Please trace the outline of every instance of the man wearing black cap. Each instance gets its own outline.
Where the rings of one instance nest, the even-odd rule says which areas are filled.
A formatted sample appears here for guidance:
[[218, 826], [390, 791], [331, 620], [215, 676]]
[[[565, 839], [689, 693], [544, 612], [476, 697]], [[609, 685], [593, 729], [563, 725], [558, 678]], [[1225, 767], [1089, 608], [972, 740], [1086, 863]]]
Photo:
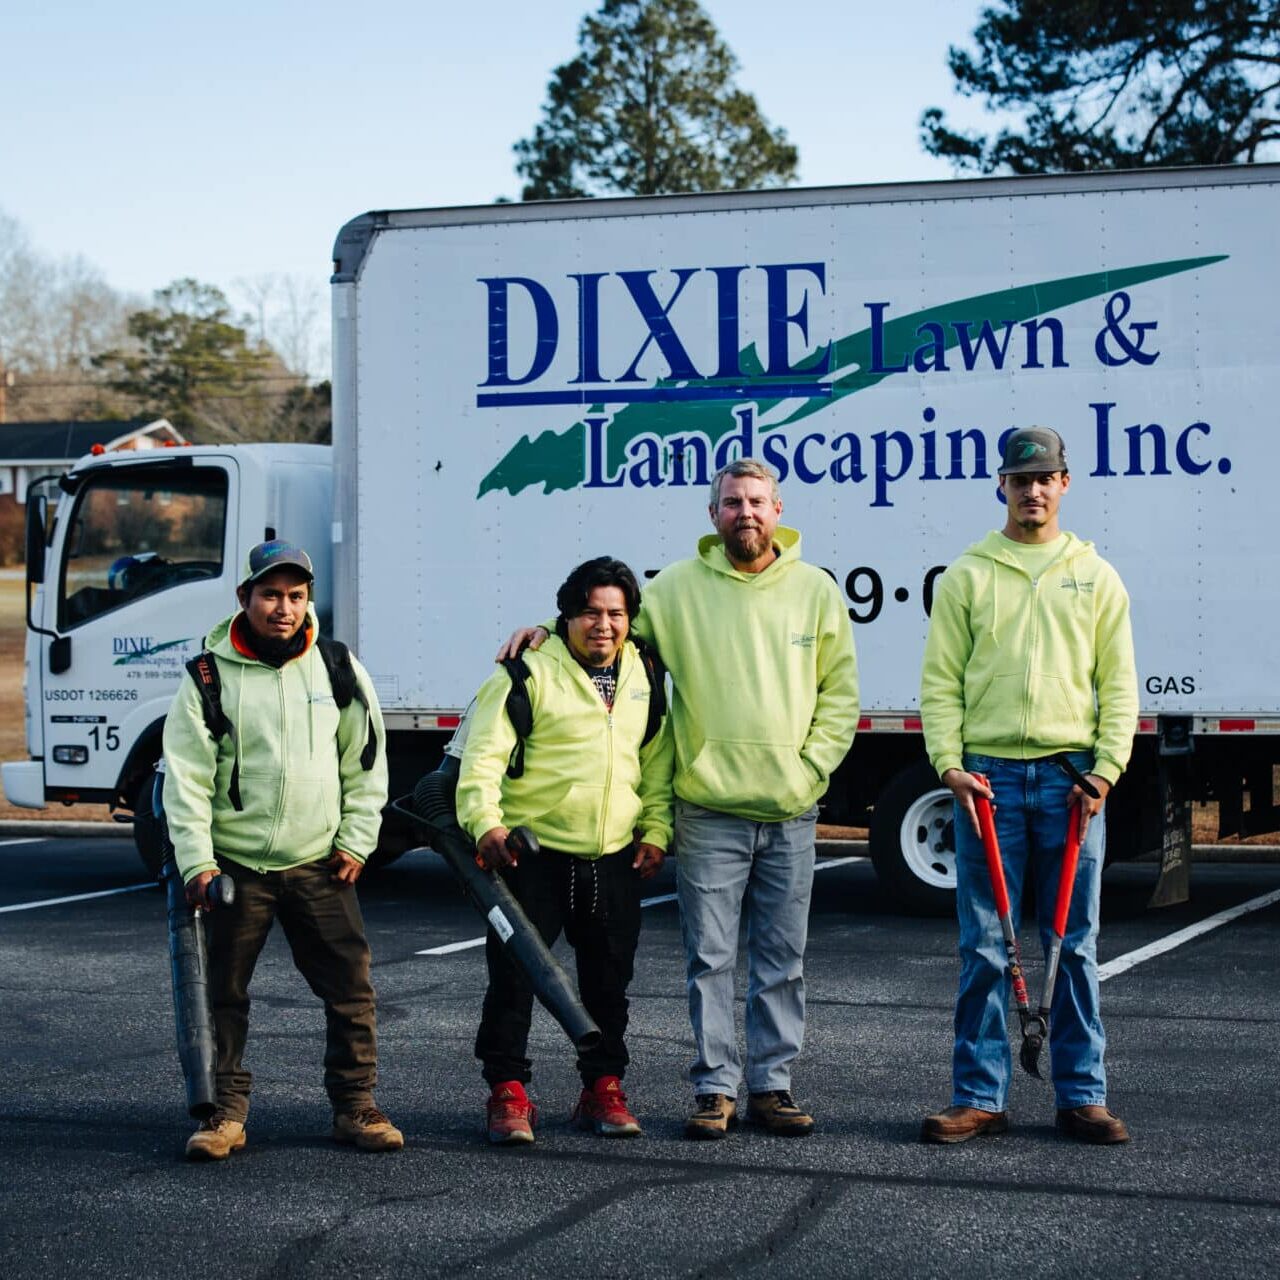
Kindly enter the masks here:
[[[278, 538], [251, 549], [237, 594], [241, 609], [211, 630], [206, 642], [227, 724], [211, 728], [208, 704], [194, 678], [183, 680], [165, 721], [165, 816], [189, 902], [208, 909], [209, 986], [217, 1040], [217, 1112], [190, 1137], [185, 1152], [190, 1159], [221, 1159], [244, 1146], [251, 1078], [242, 1061], [248, 1027], [250, 978], [273, 922], [278, 916], [298, 968], [325, 1005], [327, 1027], [324, 1082], [334, 1110], [334, 1140], [377, 1151], [400, 1149], [404, 1137], [375, 1106], [376, 1048], [374, 992], [370, 982], [370, 955], [354, 885], [377, 839], [387, 788], [384, 728], [376, 696], [364, 668], [340, 646], [321, 648], [312, 600], [313, 566], [305, 551]], [[222, 870], [231, 874], [237, 888], [233, 905], [215, 908], [205, 899], [208, 882]]]
[[[1128, 761], [1137, 718], [1137, 688], [1127, 595], [1114, 569], [1086, 542], [1059, 528], [1059, 504], [1071, 485], [1063, 442], [1055, 431], [1034, 426], [1011, 433], [1005, 444], [998, 486], [1008, 508], [1003, 531], [993, 531], [951, 564], [936, 585], [922, 675], [921, 712], [929, 759], [955, 796], [957, 895], [962, 967], [955, 1016], [952, 1105], [924, 1120], [922, 1141], [950, 1144], [1005, 1131], [1012, 1062], [1006, 1024], [1010, 976], [974, 805], [976, 796], [991, 798], [1013, 916], [1018, 921], [1025, 876], [1033, 876], [1041, 941], [1049, 945], [1070, 805], [1080, 806], [1081, 849], [1050, 1017], [1050, 1057], [1060, 1132], [1092, 1144], [1128, 1141], [1126, 1125], [1107, 1108], [1096, 956], [1101, 872], [1104, 858], [1104, 799]], [[1055, 757], [1063, 756], [1094, 784], [1097, 799], [1082, 792]]]

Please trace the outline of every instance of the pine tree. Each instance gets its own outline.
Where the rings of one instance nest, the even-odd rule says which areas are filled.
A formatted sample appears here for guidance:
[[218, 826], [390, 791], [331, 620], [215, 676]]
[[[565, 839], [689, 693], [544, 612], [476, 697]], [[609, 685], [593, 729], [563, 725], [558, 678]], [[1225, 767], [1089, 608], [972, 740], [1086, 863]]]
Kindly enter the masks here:
[[532, 136], [515, 144], [524, 200], [620, 194], [641, 195], [784, 185], [795, 180], [798, 156], [783, 130], [770, 128], [752, 95], [734, 86], [737, 61], [696, 0], [605, 0], [598, 12], [585, 18], [580, 28], [578, 57], [554, 70], [542, 116]]

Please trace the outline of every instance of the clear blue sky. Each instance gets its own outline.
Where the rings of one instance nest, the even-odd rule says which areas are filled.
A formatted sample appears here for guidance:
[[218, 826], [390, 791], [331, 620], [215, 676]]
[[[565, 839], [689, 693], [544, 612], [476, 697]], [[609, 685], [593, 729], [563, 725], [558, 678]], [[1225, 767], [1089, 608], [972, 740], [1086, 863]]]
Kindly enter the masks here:
[[[331, 245], [341, 223], [367, 209], [482, 203], [519, 192], [511, 146], [537, 122], [552, 68], [575, 55], [577, 25], [599, 0], [477, 0], [471, 4], [400, 0], [364, 5], [323, 0], [231, 0], [200, 7], [164, 0], [51, 0], [9, 7], [0, 44], [0, 210], [21, 223], [38, 252], [54, 258], [83, 254], [115, 288], [145, 294], [185, 274], [230, 289], [235, 280], [276, 272], [327, 278]], [[739, 82], [800, 148], [802, 183], [816, 185], [950, 177], [950, 167], [923, 155], [917, 138], [920, 112], [935, 103], [966, 124], [983, 119], [980, 106], [955, 96], [945, 62], [948, 43], [968, 43], [981, 0], [702, 0], [740, 64]]]

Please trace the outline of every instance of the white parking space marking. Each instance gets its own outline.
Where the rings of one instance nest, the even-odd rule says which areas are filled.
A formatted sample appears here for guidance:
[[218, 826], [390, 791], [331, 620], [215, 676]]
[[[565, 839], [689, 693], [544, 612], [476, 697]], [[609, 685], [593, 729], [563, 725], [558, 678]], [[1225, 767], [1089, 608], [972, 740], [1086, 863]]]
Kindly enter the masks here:
[[106, 890], [68, 896], [28, 903], [0, 906], [0, 913], [4, 913], [22, 911], [134, 892], [141, 890], [158, 888], [154, 881], [110, 890]]
[[[482, 936], [463, 941], [417, 951], [415, 955], [428, 956], [437, 956], [451, 954], [483, 946], [486, 938]], [[868, 861], [865, 856], [851, 856], [843, 858], [825, 859], [816, 864], [814, 872], [820, 872], [839, 866]], [[677, 895], [672, 893], [643, 899], [640, 906], [644, 908], [674, 901]]]
[[29, 838], [19, 838], [0, 840], [0, 847], [14, 846], [40, 842], [42, 838], [36, 837]]
[[1253, 911], [1262, 909], [1280, 901], [1280, 889], [1222, 911], [1136, 950], [1118, 957], [1100, 966], [1098, 970], [1099, 981], [1104, 981], [1127, 971], [1147, 960], [1164, 953]]

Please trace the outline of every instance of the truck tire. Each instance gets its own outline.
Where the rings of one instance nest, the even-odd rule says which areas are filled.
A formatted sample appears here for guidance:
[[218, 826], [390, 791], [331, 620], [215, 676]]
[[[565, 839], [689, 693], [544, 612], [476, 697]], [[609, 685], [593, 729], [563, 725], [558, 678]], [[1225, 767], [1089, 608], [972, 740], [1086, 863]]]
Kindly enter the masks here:
[[872, 860], [880, 883], [894, 903], [913, 915], [954, 915], [956, 883], [952, 793], [941, 785], [930, 763], [917, 760], [894, 776], [878, 795], [871, 818], [869, 843]]
[[152, 791], [155, 776], [154, 772], [148, 772], [138, 784], [133, 794], [133, 829], [135, 846], [141, 860], [148, 873], [158, 881], [164, 856], [164, 851], [161, 822], [154, 812], [152, 801]]

